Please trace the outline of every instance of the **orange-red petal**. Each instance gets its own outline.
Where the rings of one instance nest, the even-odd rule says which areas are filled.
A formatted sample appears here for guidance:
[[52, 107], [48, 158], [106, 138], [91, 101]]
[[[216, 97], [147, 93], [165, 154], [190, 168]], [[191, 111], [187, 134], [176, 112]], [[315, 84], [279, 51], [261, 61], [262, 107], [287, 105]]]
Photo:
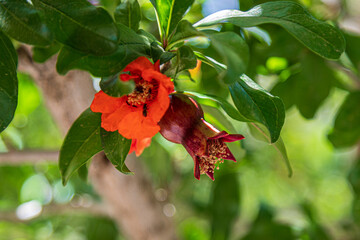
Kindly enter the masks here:
[[174, 85], [170, 78], [163, 74], [159, 72], [149, 69], [147, 70], [145, 70], [142, 74], [143, 79], [147, 81], [151, 81], [154, 80], [158, 82], [158, 84], [163, 86], [169, 93], [169, 94], [174, 91]]
[[126, 96], [119, 98], [121, 101], [118, 108], [113, 112], [109, 113], [103, 113], [101, 117], [101, 127], [108, 131], [114, 131], [118, 130], [118, 126], [122, 119], [124, 115], [124, 114], [128, 114], [126, 113], [132, 110], [130, 108], [126, 103]]
[[154, 69], [154, 65], [145, 57], [141, 56], [143, 57], [140, 57], [130, 63], [124, 68], [123, 72], [127, 72], [128, 71], [133, 74], [133, 72], [136, 73], [140, 73], [147, 69]]
[[125, 82], [133, 79], [139, 78], [139, 76], [134, 76], [127, 74], [120, 74], [119, 78], [121, 78], [119, 79]]
[[135, 139], [140, 139], [149, 137], [153, 137], [158, 131], [159, 133], [160, 128], [157, 123], [158, 122], [154, 122], [151, 118], [143, 116], [143, 111], [141, 108], [137, 108], [136, 110], [129, 113], [129, 112], [123, 117], [118, 125], [118, 130], [121, 135], [127, 138], [132, 139], [137, 138]]
[[156, 123], [160, 121], [163, 116], [168, 108], [170, 103], [170, 100], [168, 90], [166, 89], [161, 85], [158, 88], [158, 92], [157, 96], [153, 101], [148, 104], [147, 111], [147, 116], [152, 119]]
[[100, 92], [96, 93], [92, 103], [90, 107], [93, 112], [109, 113], [114, 112], [121, 104], [121, 102], [120, 98], [112, 97], [106, 94], [102, 91], [98, 91]]
[[151, 142], [151, 138], [146, 138], [142, 139], [132, 139], [131, 148], [130, 146], [129, 154], [135, 151], [136, 156], [140, 156], [146, 147], [150, 146]]

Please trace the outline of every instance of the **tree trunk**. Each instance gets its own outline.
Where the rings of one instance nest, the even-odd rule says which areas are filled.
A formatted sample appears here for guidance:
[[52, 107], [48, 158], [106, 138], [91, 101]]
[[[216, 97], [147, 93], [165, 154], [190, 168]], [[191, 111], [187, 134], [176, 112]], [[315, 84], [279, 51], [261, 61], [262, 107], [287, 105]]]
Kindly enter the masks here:
[[[125, 175], [118, 172], [106, 158], [103, 153], [99, 153], [94, 157], [89, 170], [89, 177], [96, 191], [107, 205], [109, 214], [117, 223], [123, 234], [129, 239], [139, 240], [166, 239], [164, 240], [176, 239], [174, 227], [171, 219], [164, 215], [162, 204], [155, 199], [154, 194], [153, 187], [148, 177], [145, 173], [139, 161], [132, 154], [127, 159], [129, 168], [135, 172], [134, 176]], [[18, 49], [19, 61], [18, 70], [30, 74], [42, 91], [47, 105], [55, 120], [62, 131], [65, 134], [73, 122], [80, 114], [84, 110], [89, 107], [95, 92], [93, 88], [92, 81], [88, 73], [79, 71], [71, 71], [65, 76], [58, 75], [55, 68], [56, 62], [56, 57], [53, 57], [43, 64], [39, 64], [32, 61], [31, 52], [28, 47], [23, 46]]]

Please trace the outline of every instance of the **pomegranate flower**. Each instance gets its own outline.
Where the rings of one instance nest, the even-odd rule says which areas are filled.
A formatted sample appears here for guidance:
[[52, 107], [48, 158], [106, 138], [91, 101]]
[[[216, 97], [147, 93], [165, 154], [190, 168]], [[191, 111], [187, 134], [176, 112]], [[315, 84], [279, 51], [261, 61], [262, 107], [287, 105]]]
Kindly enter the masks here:
[[237, 161], [225, 143], [244, 139], [244, 136], [239, 134], [228, 134], [227, 132], [218, 130], [213, 126], [204, 120], [204, 114], [199, 104], [192, 98], [184, 94], [176, 93], [171, 95], [170, 96], [170, 106], [159, 123], [160, 127], [160, 132], [165, 139], [175, 143], [182, 144], [194, 160], [194, 175], [196, 179], [200, 180], [200, 174], [206, 174], [214, 181], [214, 169], [216, 168], [216, 164], [221, 163], [225, 160]]
[[169, 94], [174, 91], [174, 85], [170, 78], [160, 72], [159, 67], [159, 62], [152, 64], [146, 57], [140, 57], [135, 60], [126, 66], [123, 72], [129, 72], [120, 75], [120, 81], [126, 81], [133, 80], [135, 83], [135, 88], [133, 92], [118, 98], [109, 96], [102, 91], [97, 92], [90, 107], [93, 112], [98, 112], [102, 113], [101, 120], [101, 127], [108, 131], [118, 131], [124, 137], [132, 140], [132, 146], [129, 152], [136, 151], [137, 156], [141, 154], [142, 150], [150, 144], [150, 138], [154, 136], [160, 129], [158, 123], [166, 111], [170, 103]]

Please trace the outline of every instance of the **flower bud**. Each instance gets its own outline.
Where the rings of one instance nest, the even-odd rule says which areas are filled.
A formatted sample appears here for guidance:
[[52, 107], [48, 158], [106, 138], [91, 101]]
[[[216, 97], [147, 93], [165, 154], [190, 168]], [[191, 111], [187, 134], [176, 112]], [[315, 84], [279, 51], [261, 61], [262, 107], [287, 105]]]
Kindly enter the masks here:
[[229, 160], [236, 161], [234, 157], [224, 142], [231, 142], [243, 139], [244, 137], [239, 134], [229, 134], [224, 131], [220, 131], [204, 120], [204, 113], [200, 106], [194, 99], [187, 95], [179, 93], [170, 94], [170, 105], [165, 114], [159, 123], [161, 133], [163, 137], [172, 142], [182, 144], [194, 160], [194, 175], [196, 179], [200, 179], [200, 174], [207, 174], [214, 181], [214, 170], [217, 163], [221, 163], [225, 160]]

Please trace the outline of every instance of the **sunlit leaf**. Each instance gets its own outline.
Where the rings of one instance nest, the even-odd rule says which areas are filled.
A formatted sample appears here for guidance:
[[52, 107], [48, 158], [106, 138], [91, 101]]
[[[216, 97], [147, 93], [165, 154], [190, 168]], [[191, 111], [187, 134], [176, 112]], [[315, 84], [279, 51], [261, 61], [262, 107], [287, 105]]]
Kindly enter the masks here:
[[285, 111], [283, 103], [280, 98], [272, 95], [257, 84], [248, 77], [246, 75], [242, 75], [241, 79], [228, 87], [235, 105], [240, 113], [248, 119], [252, 121], [257, 122], [264, 124], [270, 133], [271, 139], [271, 143], [276, 142], [280, 135], [281, 129], [284, 123], [285, 115]]
[[299, 4], [294, 2], [277, 1], [275, 2], [270, 2], [258, 5], [246, 12], [244, 12], [237, 10], [223, 10], [210, 15], [193, 25], [199, 27], [202, 27], [227, 22], [234, 24], [241, 27], [250, 27], [267, 23], [271, 23], [279, 25], [285, 29], [307, 47], [324, 58], [334, 59], [338, 59], [345, 49], [345, 41], [340, 31], [334, 27], [324, 22], [322, 22], [316, 19], [306, 10]]
[[163, 38], [167, 39], [167, 38], [172, 32], [183, 16], [189, 7], [193, 4], [194, 0], [150, 0], [156, 10], [157, 16], [159, 23], [158, 22], [160, 29], [160, 34]]

